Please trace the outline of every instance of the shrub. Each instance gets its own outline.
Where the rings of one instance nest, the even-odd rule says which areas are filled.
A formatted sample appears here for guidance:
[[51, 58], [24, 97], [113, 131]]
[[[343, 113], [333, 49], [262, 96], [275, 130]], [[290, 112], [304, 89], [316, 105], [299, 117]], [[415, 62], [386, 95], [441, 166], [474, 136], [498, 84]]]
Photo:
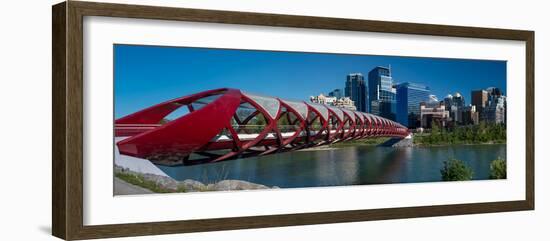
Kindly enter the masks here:
[[500, 157], [495, 160], [492, 161], [490, 165], [490, 174], [489, 178], [492, 179], [506, 179], [506, 173], [507, 175], [506, 169], [507, 169], [506, 165], [506, 161], [502, 159]]
[[444, 162], [444, 167], [440, 170], [443, 182], [444, 181], [460, 181], [471, 180], [473, 177], [473, 170], [462, 161], [454, 159], [449, 160]]

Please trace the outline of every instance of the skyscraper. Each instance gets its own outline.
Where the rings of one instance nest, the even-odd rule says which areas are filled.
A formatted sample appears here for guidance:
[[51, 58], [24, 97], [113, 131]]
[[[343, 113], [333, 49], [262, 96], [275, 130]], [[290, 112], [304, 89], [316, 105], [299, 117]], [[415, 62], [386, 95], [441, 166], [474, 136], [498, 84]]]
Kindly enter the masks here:
[[358, 111], [367, 112], [367, 87], [362, 74], [360, 73], [352, 73], [347, 76], [345, 87], [345, 96], [350, 98], [354, 102], [356, 107]]
[[485, 90], [476, 90], [472, 91], [472, 105], [476, 106], [476, 108], [479, 114], [479, 120], [488, 122], [493, 123], [506, 123], [506, 97], [499, 88], [494, 87], [490, 87]]
[[475, 90], [471, 92], [471, 104], [476, 107], [476, 111], [479, 113], [483, 112], [488, 100], [488, 92], [485, 90]]
[[393, 81], [391, 75], [391, 69], [384, 67], [376, 67], [369, 72], [368, 79], [368, 88], [369, 92], [368, 97], [369, 102], [368, 111], [372, 113], [392, 120], [396, 120], [396, 91], [393, 85]]
[[410, 128], [415, 128], [420, 126], [420, 103], [429, 101], [430, 97], [430, 91], [428, 87], [424, 85], [406, 82], [401, 84], [396, 85], [396, 107], [397, 121], [402, 124]]
[[462, 124], [469, 125], [475, 125], [479, 124], [479, 112], [476, 111], [476, 106], [472, 105], [468, 105], [470, 106], [465, 106], [462, 115]]
[[488, 92], [488, 96], [486, 106], [483, 112], [482, 116], [484, 121], [491, 123], [495, 123], [500, 124], [506, 123], [506, 96], [504, 96], [502, 92], [499, 88], [493, 87], [489, 87], [486, 91]]
[[462, 115], [464, 110], [465, 104], [465, 98], [458, 92], [454, 94], [456, 95], [448, 95], [444, 100], [445, 108], [450, 111], [450, 116], [453, 121], [458, 123], [462, 123], [463, 119]]
[[507, 123], [506, 122], [506, 97], [501, 95], [502, 96], [494, 96], [494, 98], [490, 99], [489, 103], [486, 107], [483, 113], [484, 120], [490, 123], [503, 124]]
[[344, 97], [342, 90], [343, 89], [334, 89], [333, 91], [329, 92], [328, 96], [329, 95], [331, 97], [337, 97], [335, 98], [339, 99]]
[[495, 87], [488, 87], [486, 91], [488, 92], [489, 96], [501, 96], [503, 95], [501, 90], [499, 88]]

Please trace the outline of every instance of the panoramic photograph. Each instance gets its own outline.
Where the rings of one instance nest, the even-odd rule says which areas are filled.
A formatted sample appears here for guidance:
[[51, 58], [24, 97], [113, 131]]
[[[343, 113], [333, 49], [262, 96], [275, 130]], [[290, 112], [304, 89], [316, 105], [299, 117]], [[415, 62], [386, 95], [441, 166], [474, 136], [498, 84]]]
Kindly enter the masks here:
[[324, 53], [114, 44], [114, 53], [114, 168], [114, 195], [123, 195], [301, 188], [459, 181], [485, 181], [506, 178], [506, 105], [506, 61]]

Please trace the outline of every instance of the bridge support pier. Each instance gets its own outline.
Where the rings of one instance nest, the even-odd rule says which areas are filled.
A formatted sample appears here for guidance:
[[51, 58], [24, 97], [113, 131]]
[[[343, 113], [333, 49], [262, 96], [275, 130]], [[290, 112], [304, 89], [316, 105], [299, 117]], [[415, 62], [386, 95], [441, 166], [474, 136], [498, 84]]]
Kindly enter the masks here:
[[380, 146], [391, 147], [410, 147], [414, 146], [413, 138], [413, 134], [412, 133], [407, 136], [408, 137], [402, 138], [392, 138], [385, 142], [381, 144], [380, 145]]

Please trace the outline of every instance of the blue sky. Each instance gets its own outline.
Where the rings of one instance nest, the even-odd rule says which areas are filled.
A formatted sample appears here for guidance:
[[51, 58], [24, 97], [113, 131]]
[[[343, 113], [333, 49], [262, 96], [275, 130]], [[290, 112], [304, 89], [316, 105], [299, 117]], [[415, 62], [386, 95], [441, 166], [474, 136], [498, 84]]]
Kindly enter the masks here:
[[369, 71], [374, 67], [391, 65], [393, 78], [395, 83], [410, 82], [426, 84], [439, 99], [450, 93], [460, 92], [466, 99], [466, 103], [470, 104], [470, 91], [476, 89], [482, 89], [492, 86], [501, 88], [506, 94], [506, 61], [450, 59], [362, 55], [310, 53], [196, 48], [122, 45], [114, 45], [115, 119], [163, 101], [206, 90], [224, 87], [237, 88], [245, 91], [295, 100], [307, 100], [310, 96], [328, 92], [336, 88], [344, 88], [347, 73], [362, 73], [367, 77]]

